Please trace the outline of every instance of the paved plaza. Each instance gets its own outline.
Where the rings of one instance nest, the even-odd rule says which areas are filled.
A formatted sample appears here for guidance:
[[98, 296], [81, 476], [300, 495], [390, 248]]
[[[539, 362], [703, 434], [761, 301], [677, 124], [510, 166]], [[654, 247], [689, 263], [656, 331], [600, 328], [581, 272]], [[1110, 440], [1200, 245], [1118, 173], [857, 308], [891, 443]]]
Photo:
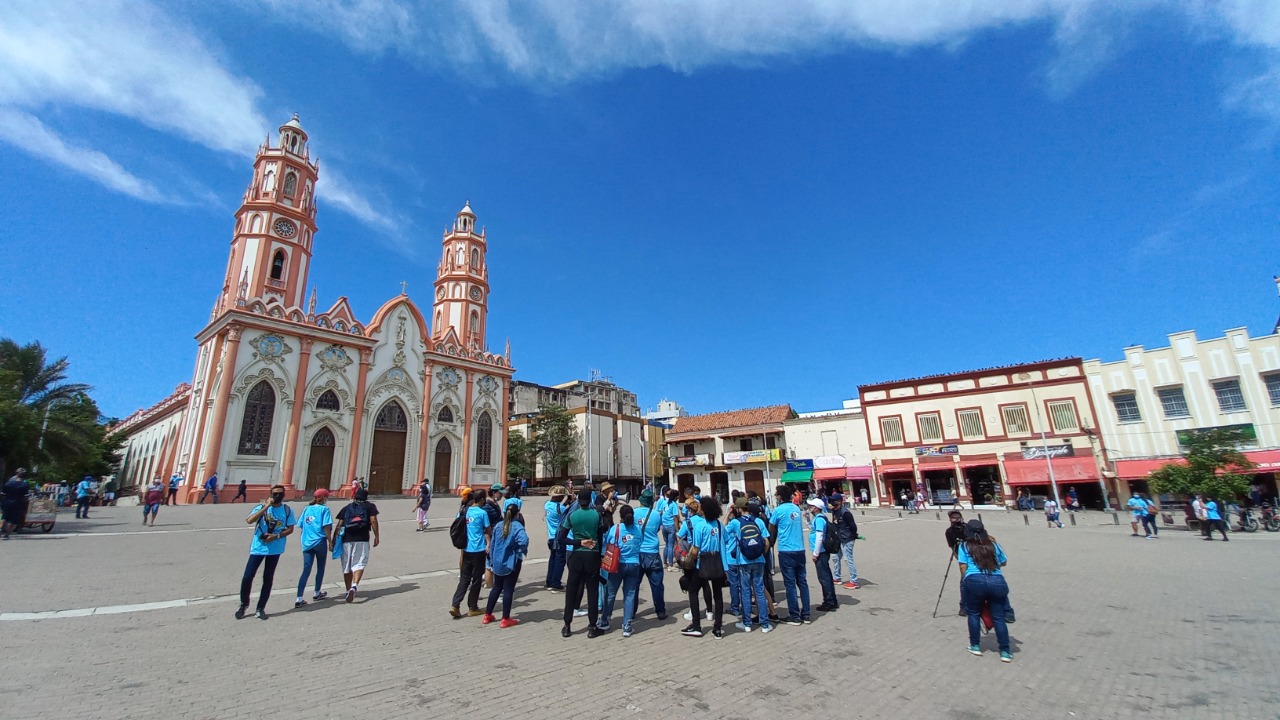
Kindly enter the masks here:
[[[1036, 515], [1025, 526], [1021, 514], [984, 510], [983, 518], [1011, 558], [1007, 573], [1019, 622], [1011, 627], [1015, 661], [1005, 666], [996, 658], [994, 634], [983, 638], [984, 657], [967, 655], [965, 620], [956, 616], [958, 574], [952, 569], [937, 620], [931, 617], [948, 558], [940, 520], [931, 512], [899, 518], [897, 511], [874, 510], [858, 516], [864, 540], [856, 546], [862, 589], [837, 591], [844, 605], [803, 627], [782, 626], [769, 635], [728, 630], [724, 640], [682, 638], [684, 602], [674, 573], [666, 573], [670, 618], [657, 622], [645, 589], [636, 634], [624, 640], [618, 630], [588, 641], [583, 617], [569, 640], [559, 637], [564, 596], [543, 591], [546, 551], [539, 499], [526, 505], [534, 545], [515, 600], [522, 624], [508, 630], [446, 615], [456, 578], [456, 554], [446, 533], [456, 503], [444, 497], [434, 505], [431, 531], [415, 534], [409, 499], [380, 501], [383, 534], [356, 602], [326, 601], [292, 609], [300, 561], [296, 535], [280, 565], [267, 621], [232, 618], [250, 538], [243, 505], [163, 507], [156, 528], [140, 527], [141, 508], [98, 508], [89, 520], [77, 521], [67, 511], [51, 535], [25, 534], [1, 545], [0, 633], [6, 647], [0, 678], [0, 714], [5, 718], [462, 717], [839, 718], [1280, 718], [1280, 693], [1273, 688], [1280, 643], [1276, 611], [1278, 534], [1232, 535], [1230, 543], [1206, 542], [1185, 531], [1165, 530], [1158, 541], [1135, 539], [1103, 513], [1082, 513], [1078, 526], [1048, 530]], [[331, 562], [326, 582], [342, 582]], [[821, 597], [809, 571], [815, 606]]]

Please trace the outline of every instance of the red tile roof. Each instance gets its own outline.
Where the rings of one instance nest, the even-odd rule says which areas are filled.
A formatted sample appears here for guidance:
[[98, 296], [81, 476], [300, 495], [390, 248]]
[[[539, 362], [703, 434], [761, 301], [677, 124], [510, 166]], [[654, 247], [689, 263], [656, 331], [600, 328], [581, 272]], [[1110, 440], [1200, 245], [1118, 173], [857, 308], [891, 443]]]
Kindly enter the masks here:
[[712, 433], [719, 430], [781, 423], [796, 416], [789, 403], [773, 406], [726, 411], [678, 418], [669, 435], [697, 432]]

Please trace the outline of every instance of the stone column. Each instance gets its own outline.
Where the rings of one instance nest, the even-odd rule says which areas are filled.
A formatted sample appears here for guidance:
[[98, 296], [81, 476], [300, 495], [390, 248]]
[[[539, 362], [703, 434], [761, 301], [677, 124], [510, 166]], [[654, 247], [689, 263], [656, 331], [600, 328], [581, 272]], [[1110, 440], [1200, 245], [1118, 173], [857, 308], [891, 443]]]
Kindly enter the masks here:
[[209, 444], [205, 451], [205, 459], [203, 473], [204, 477], [198, 478], [202, 482], [220, 469], [217, 465], [222, 443], [231, 388], [233, 383], [237, 356], [243, 327], [230, 324], [226, 338], [226, 352], [221, 366], [222, 383], [217, 397], [214, 403]]
[[471, 461], [470, 450], [470, 433], [473, 423], [473, 394], [474, 374], [468, 370], [465, 386], [465, 411], [463, 421], [462, 459], [460, 484], [464, 486], [469, 485], [469, 466]]
[[498, 440], [501, 444], [498, 450], [501, 455], [499, 483], [506, 484], [508, 477], [507, 470], [508, 456], [507, 458], [508, 436], [507, 414], [509, 410], [509, 384], [507, 380], [500, 380], [502, 386], [500, 416], [495, 422], [500, 431]]
[[188, 464], [183, 474], [184, 482], [183, 492], [192, 493], [192, 479], [198, 477], [204, 435], [206, 430], [210, 404], [210, 389], [216, 375], [216, 368], [220, 361], [223, 345], [224, 335], [217, 335], [214, 340], [205, 370], [205, 380], [192, 390], [192, 416], [188, 421], [194, 423], [191, 450], [187, 458]]
[[367, 375], [372, 353], [371, 349], [361, 348], [355, 403], [353, 407], [354, 413], [352, 421], [352, 435], [350, 444], [347, 476], [343, 481], [343, 486], [350, 489], [352, 478], [356, 477], [356, 471], [358, 463], [366, 389]]
[[302, 338], [301, 347], [298, 367], [293, 396], [293, 402], [287, 435], [281, 481], [288, 495], [294, 488], [293, 477], [298, 446], [298, 438], [309, 364], [313, 343], [310, 338]]
[[[422, 413], [420, 433], [418, 472], [415, 481], [420, 482], [425, 476], [425, 469], [429, 450], [428, 446], [429, 440], [429, 428], [431, 419], [431, 401], [432, 367], [431, 362], [426, 362], [424, 366]], [[434, 489], [435, 478], [431, 478], [431, 484]]]

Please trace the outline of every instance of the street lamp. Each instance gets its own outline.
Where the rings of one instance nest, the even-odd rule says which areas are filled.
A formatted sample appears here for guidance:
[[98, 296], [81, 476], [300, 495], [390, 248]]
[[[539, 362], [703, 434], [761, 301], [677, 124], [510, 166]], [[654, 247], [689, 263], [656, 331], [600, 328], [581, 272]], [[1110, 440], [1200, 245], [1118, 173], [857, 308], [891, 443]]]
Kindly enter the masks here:
[[[55, 405], [76, 402], [70, 398], [63, 397], [51, 400], [47, 405], [43, 415], [43, 419], [37, 445], [37, 459], [43, 450], [43, 444], [49, 419], [50, 412]], [[34, 477], [38, 472], [39, 468], [39, 464], [33, 464], [31, 473]]]
[[1018, 378], [1026, 380], [1035, 407], [1042, 443], [1042, 448], [1052, 489], [1054, 501], [1061, 507], [1058, 487], [1052, 464], [1052, 459], [1048, 450], [1047, 439], [1044, 425], [1038, 402], [1035, 395], [1033, 382], [1029, 373], [1020, 373]]

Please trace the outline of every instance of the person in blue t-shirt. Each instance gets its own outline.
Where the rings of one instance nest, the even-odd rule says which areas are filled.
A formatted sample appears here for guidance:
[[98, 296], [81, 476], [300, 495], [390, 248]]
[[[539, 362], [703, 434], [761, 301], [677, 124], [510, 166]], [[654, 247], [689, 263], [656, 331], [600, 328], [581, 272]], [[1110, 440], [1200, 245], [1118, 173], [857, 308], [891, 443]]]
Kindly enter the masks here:
[[469, 616], [478, 616], [483, 614], [478, 605], [481, 588], [485, 573], [487, 542], [491, 526], [489, 515], [484, 506], [488, 500], [483, 490], [475, 490], [468, 495], [469, 504], [465, 511], [468, 542], [461, 555], [459, 581], [452, 599], [450, 614], [455, 620], [464, 616], [460, 609], [462, 600], [466, 597]]
[[609, 573], [603, 603], [603, 609], [596, 626], [601, 630], [608, 631], [619, 585], [623, 590], [623, 638], [630, 637], [633, 631], [632, 621], [635, 609], [641, 574], [640, 567], [640, 555], [641, 535], [639, 526], [635, 522], [635, 511], [630, 505], [622, 505], [619, 509], [619, 522], [605, 532], [604, 539], [605, 553], [611, 545], [619, 549], [620, 560], [618, 572]]
[[[692, 547], [698, 528], [704, 521], [700, 514], [701, 510], [700, 501], [689, 499], [680, 507], [680, 514], [677, 518], [678, 528], [676, 532], [677, 541], [682, 541], [685, 547]], [[686, 592], [691, 592], [697, 586], [696, 577], [696, 564], [692, 557], [686, 553], [681, 560], [680, 570], [683, 576], [681, 580], [681, 589]], [[709, 586], [703, 585], [703, 598], [706, 611], [706, 619], [711, 620], [712, 601]], [[692, 608], [684, 614], [684, 620], [693, 620], [693, 612]]]
[[823, 602], [815, 608], [819, 611], [825, 612], [837, 610], [839, 606], [835, 590], [830, 560], [832, 555], [825, 550], [825, 537], [828, 532], [836, 532], [824, 513], [826, 506], [823, 500], [811, 497], [806, 503], [810, 509], [811, 525], [810, 540], [812, 557], [823, 598]]
[[[723, 564], [725, 552], [724, 539], [724, 527], [721, 521], [722, 511], [720, 504], [712, 495], [706, 495], [697, 504], [698, 515], [691, 515], [688, 525], [691, 529], [692, 545], [690, 553], [696, 567], [689, 586], [691, 624], [682, 631], [683, 636], [703, 637], [701, 622], [702, 616], [699, 606], [699, 592], [710, 593], [710, 602], [708, 606], [713, 624], [712, 635], [718, 639], [724, 636], [722, 624], [724, 611], [723, 592], [726, 577], [722, 565], [718, 574], [711, 563]], [[692, 512], [694, 503], [689, 503]]]
[[666, 571], [674, 571], [678, 569], [675, 563], [676, 531], [676, 518], [680, 511], [679, 500], [679, 491], [667, 487], [663, 501], [666, 503], [659, 508], [664, 543], [663, 552], [663, 563]]
[[788, 607], [788, 617], [782, 621], [792, 625], [808, 624], [811, 620], [811, 613], [809, 589], [807, 582], [807, 562], [803, 539], [803, 512], [792, 500], [792, 489], [787, 485], [778, 485], [775, 491], [777, 503], [770, 518], [770, 528], [778, 556], [778, 565], [782, 572]]
[[[735, 625], [745, 632], [751, 632], [754, 624], [758, 623], [763, 633], [769, 633], [772, 629], [770, 618], [772, 607], [764, 586], [764, 574], [768, 552], [768, 526], [761, 517], [763, 510], [759, 502], [747, 501], [746, 512], [731, 521], [726, 527], [726, 543], [738, 564], [737, 568], [740, 585], [741, 621]], [[754, 528], [751, 533], [752, 541], [764, 545], [757, 550], [760, 554], [755, 558], [748, 557], [744, 548], [744, 527]]]
[[[653, 503], [653, 493], [651, 489], [645, 489], [639, 497], [640, 508], [634, 511], [636, 524], [641, 530], [640, 561], [640, 571], [643, 577], [647, 578], [651, 593], [656, 616], [658, 620], [665, 620], [666, 614], [664, 582], [664, 566], [659, 550], [659, 531], [661, 523], [661, 514]], [[633, 616], [639, 611], [633, 607]], [[635, 599], [638, 604], [638, 591]]]
[[1204, 540], [1212, 540], [1212, 532], [1215, 528], [1221, 533], [1223, 542], [1229, 540], [1227, 533], [1228, 528], [1227, 524], [1223, 519], [1216, 501], [1200, 496], [1204, 505], [1206, 514], [1206, 520], [1204, 523]]
[[544, 505], [544, 519], [548, 536], [547, 545], [550, 554], [545, 584], [545, 588], [553, 592], [560, 592], [564, 591], [563, 578], [566, 562], [566, 548], [556, 540], [560, 526], [567, 518], [573, 507], [565, 487], [556, 485], [550, 489], [549, 498]]
[[246, 523], [255, 527], [249, 558], [242, 579], [240, 591], [240, 605], [235, 614], [236, 619], [243, 618], [249, 605], [252, 584], [259, 568], [263, 566], [263, 578], [255, 616], [261, 620], [267, 619], [265, 609], [272, 587], [274, 575], [280, 556], [285, 552], [287, 535], [292, 534], [297, 523], [291, 509], [283, 503], [285, 489], [281, 484], [271, 487], [270, 499], [256, 507], [246, 519]]
[[88, 513], [94, 492], [94, 484], [91, 476], [85, 476], [77, 485], [75, 489], [77, 505], [75, 518], [79, 519], [88, 519]]
[[314, 564], [316, 568], [316, 575], [312, 600], [320, 600], [328, 596], [326, 592], [321, 591], [330, 541], [332, 540], [333, 520], [331, 512], [327, 505], [327, 500], [330, 494], [329, 490], [321, 488], [314, 492], [313, 501], [300, 515], [298, 524], [301, 528], [300, 543], [303, 556], [303, 568], [298, 585], [295, 608], [305, 607], [304, 592]]
[[735, 535], [727, 530], [728, 526], [736, 523], [743, 513], [746, 503], [745, 497], [735, 499], [727, 507], [727, 513], [724, 523], [726, 527], [724, 538], [725, 552], [723, 557], [726, 573], [726, 583], [730, 590], [730, 614], [738, 617], [742, 615], [740, 588], [740, 568], [742, 564], [742, 560], [738, 552], [737, 539]]
[[493, 612], [500, 598], [502, 603], [501, 628], [508, 628], [519, 624], [519, 620], [511, 616], [511, 607], [523, 560], [528, 550], [529, 538], [522, 522], [518, 519], [520, 512], [520, 503], [506, 503], [503, 520], [491, 530], [490, 559], [494, 576], [494, 583], [488, 598], [482, 624], [492, 623], [495, 619]]
[[957, 562], [962, 574], [962, 592], [968, 617], [969, 644], [968, 652], [981, 657], [982, 651], [980, 647], [981, 615], [984, 605], [989, 607], [992, 620], [996, 634], [1002, 662], [1011, 662], [1010, 644], [1006, 621], [1006, 608], [1008, 603], [1009, 587], [1000, 569], [1008, 563], [1003, 549], [990, 538], [980, 520], [972, 519], [965, 526], [965, 540], [957, 545]]

